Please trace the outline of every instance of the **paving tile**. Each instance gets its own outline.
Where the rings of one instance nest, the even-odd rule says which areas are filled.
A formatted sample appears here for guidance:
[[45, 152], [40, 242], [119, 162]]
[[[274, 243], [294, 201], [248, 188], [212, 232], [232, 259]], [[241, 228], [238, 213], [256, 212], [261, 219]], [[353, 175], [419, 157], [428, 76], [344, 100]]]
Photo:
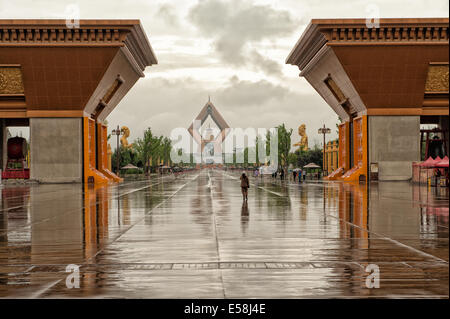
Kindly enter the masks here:
[[[334, 182], [307, 182], [301, 185], [265, 179], [251, 179], [248, 204], [242, 203], [237, 173], [203, 169], [177, 178], [169, 177], [125, 182], [85, 193], [76, 185], [27, 185], [3, 193], [0, 215], [0, 297], [43, 298], [284, 298], [448, 298], [449, 289], [448, 242], [448, 194], [430, 194], [426, 199], [414, 197], [426, 190], [405, 182], [380, 182], [373, 188]], [[79, 265], [80, 289], [66, 288], [66, 267], [70, 264]], [[366, 285], [368, 265], [380, 267], [380, 288], [369, 289]]]

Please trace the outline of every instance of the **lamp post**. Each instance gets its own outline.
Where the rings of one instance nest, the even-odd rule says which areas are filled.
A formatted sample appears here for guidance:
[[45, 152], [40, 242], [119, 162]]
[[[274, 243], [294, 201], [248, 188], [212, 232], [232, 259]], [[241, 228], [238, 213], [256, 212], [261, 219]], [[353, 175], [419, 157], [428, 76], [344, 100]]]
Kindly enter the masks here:
[[119, 124], [117, 127], [117, 128], [112, 130], [112, 135], [116, 135], [117, 137], [117, 142], [116, 153], [117, 151], [116, 162], [117, 176], [119, 176], [120, 170], [119, 166], [120, 164], [120, 158], [119, 143], [119, 139], [120, 135], [123, 135], [123, 131], [119, 128]]
[[[325, 135], [331, 133], [331, 129], [326, 127], [324, 123], [323, 127], [318, 129], [318, 133], [321, 134], [323, 134], [323, 171], [325, 171], [325, 152], [326, 148], [325, 139]], [[326, 171], [326, 172], [328, 176], [328, 168]]]

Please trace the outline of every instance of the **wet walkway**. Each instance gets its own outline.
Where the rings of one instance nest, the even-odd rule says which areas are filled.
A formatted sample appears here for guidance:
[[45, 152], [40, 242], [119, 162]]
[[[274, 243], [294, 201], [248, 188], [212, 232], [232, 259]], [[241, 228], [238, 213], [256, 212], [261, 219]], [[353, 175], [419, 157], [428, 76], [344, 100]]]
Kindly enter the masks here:
[[[119, 186], [84, 190], [78, 185], [2, 186], [0, 221], [0, 297], [51, 298], [103, 298], [324, 298], [409, 297], [448, 298], [448, 188], [439, 188], [430, 193], [425, 188], [399, 182], [373, 184], [370, 188], [342, 183], [284, 183], [252, 178], [248, 204], [243, 206], [237, 174], [217, 170], [204, 170], [176, 177], [172, 176], [145, 181], [129, 181]], [[66, 267], [70, 264], [79, 265], [80, 288], [66, 288]], [[380, 288], [366, 288], [366, 266], [376, 264], [380, 271]]]

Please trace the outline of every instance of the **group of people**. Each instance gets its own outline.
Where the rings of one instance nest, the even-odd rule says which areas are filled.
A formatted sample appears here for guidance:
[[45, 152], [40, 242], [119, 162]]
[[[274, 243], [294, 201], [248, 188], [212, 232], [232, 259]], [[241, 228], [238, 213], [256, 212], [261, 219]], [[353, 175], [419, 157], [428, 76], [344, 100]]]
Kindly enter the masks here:
[[[249, 179], [245, 172], [243, 172], [240, 178], [241, 184], [241, 189], [244, 201], [247, 201], [248, 197], [248, 189], [250, 186]], [[300, 169], [298, 170], [294, 170], [292, 173], [293, 178], [294, 182], [298, 181], [298, 183], [301, 183], [306, 180], [306, 172]], [[281, 180], [285, 180], [285, 173], [283, 169], [278, 170], [280, 171], [274, 171], [276, 172], [272, 173], [272, 177], [276, 179], [279, 174]], [[258, 169], [253, 170], [253, 176], [256, 177], [260, 176], [260, 173]], [[319, 178], [320, 174], [316, 176]]]
[[276, 172], [272, 173], [272, 177], [276, 179], [279, 174], [281, 180], [284, 180], [285, 174], [283, 169], [278, 170], [280, 171], [274, 171]]
[[301, 182], [306, 180], [306, 171], [302, 171], [301, 169], [297, 171], [295, 170], [291, 173], [293, 173], [293, 177], [294, 183], [298, 178], [298, 182], [301, 183]]
[[[298, 169], [292, 171], [293, 180], [294, 182], [298, 181], [300, 183], [306, 180], [307, 174], [306, 170]], [[279, 176], [281, 180], [285, 180], [285, 170], [284, 172], [283, 168], [272, 173], [272, 178], [277, 179]], [[321, 175], [319, 172], [315, 172], [310, 175], [312, 179], [320, 179]], [[261, 176], [262, 178], [262, 173], [257, 169], [256, 168], [253, 172], [253, 177], [255, 177]]]
[[[299, 170], [295, 170], [292, 172], [293, 180], [294, 182], [298, 180], [299, 184], [300, 183], [305, 180], [306, 180], [306, 171], [302, 171], [301, 169]], [[283, 169], [277, 171], [272, 174], [272, 177], [276, 179], [278, 176], [279, 175], [281, 180], [284, 180], [285, 178], [285, 174]]]

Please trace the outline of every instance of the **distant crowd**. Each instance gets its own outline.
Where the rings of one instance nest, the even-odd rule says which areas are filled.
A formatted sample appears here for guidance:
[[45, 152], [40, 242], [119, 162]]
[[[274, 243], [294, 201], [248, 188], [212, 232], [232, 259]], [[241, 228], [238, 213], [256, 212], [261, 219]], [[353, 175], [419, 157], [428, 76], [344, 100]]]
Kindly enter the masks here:
[[[313, 172], [307, 173], [307, 171], [305, 170], [299, 169], [295, 169], [291, 171], [293, 181], [301, 183], [301, 182], [306, 180], [308, 175], [308, 179], [315, 179], [319, 180], [322, 177], [320, 172]], [[281, 169], [280, 169], [276, 171], [271, 175], [273, 179], [277, 179], [279, 176], [280, 180], [286, 180], [285, 171], [285, 170]], [[261, 176], [262, 178], [262, 175], [258, 169], [253, 170], [253, 176], [256, 177]]]

